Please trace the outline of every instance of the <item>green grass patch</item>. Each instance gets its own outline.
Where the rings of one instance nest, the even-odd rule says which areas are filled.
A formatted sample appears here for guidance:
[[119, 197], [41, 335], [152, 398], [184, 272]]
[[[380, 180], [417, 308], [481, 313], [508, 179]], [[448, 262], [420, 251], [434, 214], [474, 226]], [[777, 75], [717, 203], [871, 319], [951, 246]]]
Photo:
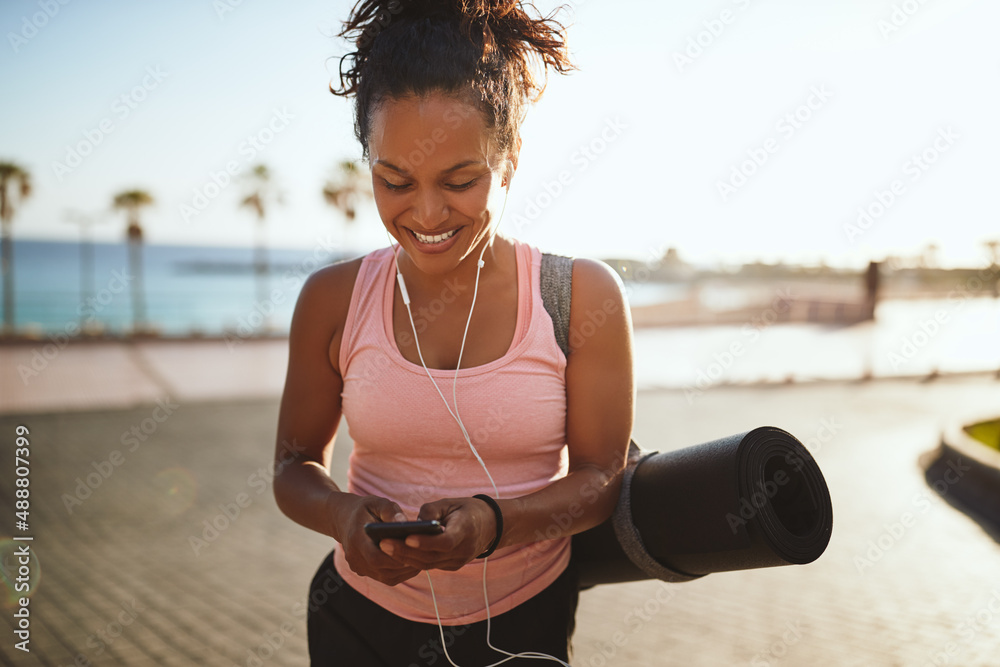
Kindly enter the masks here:
[[964, 427], [965, 432], [971, 437], [995, 449], [1000, 450], [1000, 419], [997, 419], [969, 425]]

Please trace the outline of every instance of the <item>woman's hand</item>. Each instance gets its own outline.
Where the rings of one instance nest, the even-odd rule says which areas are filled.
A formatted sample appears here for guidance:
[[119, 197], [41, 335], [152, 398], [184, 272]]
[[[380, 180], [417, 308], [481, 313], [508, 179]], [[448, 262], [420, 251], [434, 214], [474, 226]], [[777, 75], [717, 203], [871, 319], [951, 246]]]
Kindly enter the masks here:
[[[421, 570], [391, 557], [364, 532], [364, 524], [371, 522], [384, 522], [405, 521], [406, 517], [397, 504], [387, 499], [374, 496], [354, 496], [350, 498], [340, 498], [337, 508], [333, 510], [339, 529], [340, 542], [346, 559], [352, 570], [359, 575], [372, 578], [390, 586], [394, 586], [413, 577]], [[398, 540], [382, 540], [381, 544], [388, 542], [402, 542]]]
[[437, 520], [444, 525], [444, 532], [438, 535], [410, 535], [405, 540], [384, 540], [379, 544], [382, 551], [400, 564], [421, 570], [437, 569], [456, 570], [467, 564], [488, 548], [496, 536], [496, 518], [491, 507], [485, 501], [475, 498], [451, 498], [428, 503], [421, 507], [418, 518], [422, 520]]

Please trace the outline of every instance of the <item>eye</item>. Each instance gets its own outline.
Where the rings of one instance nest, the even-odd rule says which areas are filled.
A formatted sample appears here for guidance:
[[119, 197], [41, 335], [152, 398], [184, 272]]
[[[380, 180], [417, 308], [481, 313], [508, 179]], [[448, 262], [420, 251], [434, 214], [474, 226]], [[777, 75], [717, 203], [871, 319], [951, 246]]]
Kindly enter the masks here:
[[471, 187], [476, 183], [477, 179], [473, 179], [465, 183], [459, 184], [448, 184], [447, 188], [448, 187], [453, 190], [458, 190], [458, 191], [467, 189]]
[[402, 184], [394, 184], [383, 178], [382, 180], [384, 185], [388, 190], [393, 191], [400, 191], [404, 190], [409, 187], [410, 184], [406, 183]]

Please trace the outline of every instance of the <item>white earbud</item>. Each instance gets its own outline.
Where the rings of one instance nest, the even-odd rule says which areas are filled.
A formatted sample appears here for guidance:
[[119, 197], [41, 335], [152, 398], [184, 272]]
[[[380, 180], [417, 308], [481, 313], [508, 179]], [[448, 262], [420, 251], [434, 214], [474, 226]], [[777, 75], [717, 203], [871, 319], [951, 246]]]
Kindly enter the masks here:
[[[503, 207], [497, 223], [494, 227], [490, 234], [491, 238], [495, 236], [499, 227], [499, 223], [503, 216], [509, 194], [511, 181], [514, 171], [514, 165], [512, 160], [508, 159], [506, 161], [507, 168], [506, 172], [507, 176], [507, 182], [505, 186], [505, 197]], [[481, 268], [485, 266], [485, 265], [481, 255], [477, 266]], [[483, 250], [485, 252], [485, 245]]]
[[401, 293], [402, 298], [405, 305], [409, 306], [410, 302], [404, 281], [401, 273], [398, 269], [398, 264], [397, 266], [397, 280], [400, 287]]

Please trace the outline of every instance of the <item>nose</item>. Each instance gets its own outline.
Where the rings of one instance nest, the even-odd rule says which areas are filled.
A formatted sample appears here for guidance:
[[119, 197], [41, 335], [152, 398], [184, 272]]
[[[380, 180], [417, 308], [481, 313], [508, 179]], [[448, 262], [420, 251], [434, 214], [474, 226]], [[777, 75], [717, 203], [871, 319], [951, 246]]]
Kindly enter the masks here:
[[412, 216], [415, 223], [425, 230], [430, 231], [447, 221], [450, 213], [444, 196], [435, 188], [423, 188], [418, 191], [412, 207]]

